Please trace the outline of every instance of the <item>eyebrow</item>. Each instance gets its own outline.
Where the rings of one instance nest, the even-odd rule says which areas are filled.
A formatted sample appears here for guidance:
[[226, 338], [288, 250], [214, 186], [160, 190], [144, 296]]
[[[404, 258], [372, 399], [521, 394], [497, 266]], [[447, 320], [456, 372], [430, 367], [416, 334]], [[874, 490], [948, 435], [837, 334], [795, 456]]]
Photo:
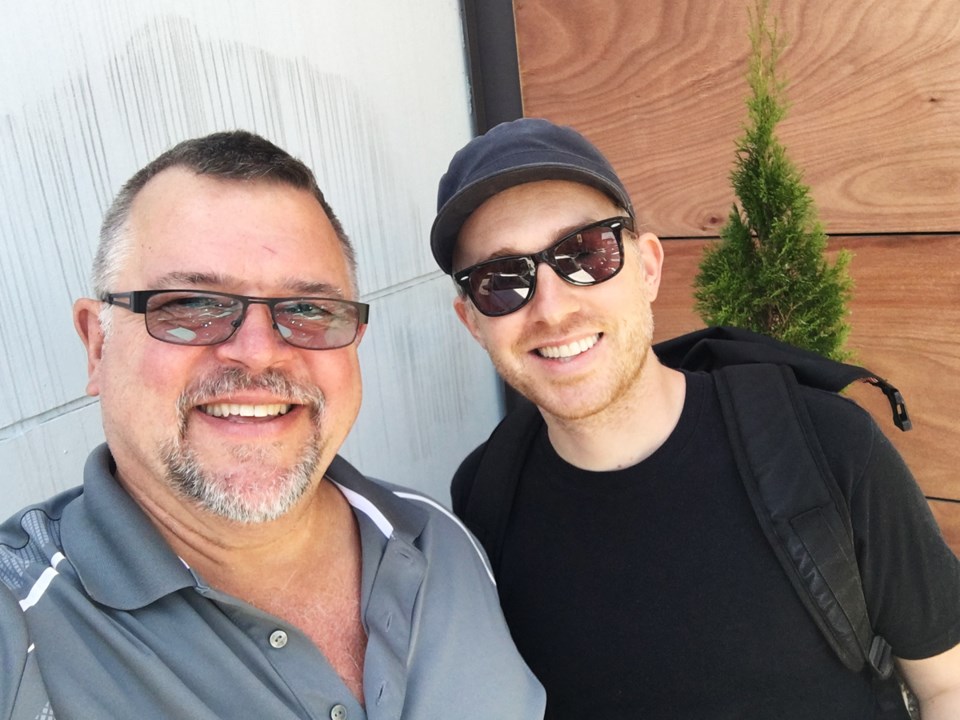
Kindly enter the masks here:
[[[220, 273], [192, 272], [173, 271], [156, 279], [152, 284], [156, 289], [197, 288], [218, 289], [226, 292], [243, 284], [241, 280], [233, 276]], [[320, 281], [310, 281], [293, 278], [286, 278], [280, 283], [284, 293], [290, 292], [290, 296], [313, 296], [330, 297], [342, 299], [345, 295], [343, 289], [335, 285]]]

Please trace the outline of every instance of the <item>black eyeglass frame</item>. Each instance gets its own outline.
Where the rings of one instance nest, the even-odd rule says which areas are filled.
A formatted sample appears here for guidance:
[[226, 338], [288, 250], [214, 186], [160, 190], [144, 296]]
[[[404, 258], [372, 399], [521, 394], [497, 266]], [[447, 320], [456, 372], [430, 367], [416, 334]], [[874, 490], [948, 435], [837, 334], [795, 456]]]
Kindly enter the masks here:
[[[287, 344], [300, 349], [315, 350], [327, 350], [347, 347], [355, 341], [361, 327], [369, 323], [369, 304], [337, 298], [314, 296], [297, 296], [274, 298], [265, 298], [214, 291], [174, 288], [108, 293], [101, 297], [102, 302], [143, 315], [145, 328], [151, 337], [165, 343], [193, 347], [214, 346], [228, 341], [236, 334], [246, 317], [247, 310], [251, 304], [263, 304], [268, 306], [273, 327]], [[169, 293], [182, 293], [203, 296], [227, 298], [241, 302], [239, 317], [229, 323], [233, 328], [229, 335], [214, 342], [182, 343], [152, 334], [148, 320], [148, 302], [151, 297]], [[353, 336], [349, 342], [338, 345], [316, 348], [296, 344], [279, 332], [275, 311], [277, 305], [294, 301], [322, 301], [352, 306], [357, 311], [357, 321]]]
[[[469, 297], [479, 312], [487, 317], [501, 317], [518, 311], [533, 299], [536, 289], [537, 265], [545, 263], [553, 269], [560, 278], [574, 286], [593, 286], [611, 279], [619, 273], [623, 266], [623, 250], [622, 231], [625, 227], [631, 233], [635, 232], [635, 222], [630, 216], [616, 216], [588, 224], [565, 234], [545, 249], [528, 255], [515, 255], [496, 257], [476, 264], [455, 272], [451, 276], [462, 293]], [[600, 280], [586, 281], [579, 281], [567, 276], [559, 267], [554, 253], [561, 244], [582, 233], [598, 227], [608, 227], [613, 231], [620, 257], [620, 263], [614, 272]], [[475, 299], [469, 278], [475, 271], [488, 265], [516, 259], [526, 260], [530, 277], [530, 290], [528, 295], [514, 308], [500, 312], [491, 312], [483, 310]]]

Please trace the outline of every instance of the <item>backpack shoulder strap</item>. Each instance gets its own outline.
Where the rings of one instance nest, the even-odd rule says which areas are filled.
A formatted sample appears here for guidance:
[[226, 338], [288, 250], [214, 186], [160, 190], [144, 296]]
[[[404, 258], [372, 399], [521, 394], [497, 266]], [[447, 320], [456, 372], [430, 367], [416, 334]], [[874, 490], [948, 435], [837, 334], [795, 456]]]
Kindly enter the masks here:
[[727, 327], [710, 327], [658, 343], [652, 348], [660, 360], [669, 367], [679, 369], [712, 371], [725, 366], [764, 363], [790, 366], [799, 383], [837, 393], [855, 381], [866, 382], [875, 386], [883, 392], [890, 404], [895, 425], [902, 431], [910, 431], [912, 424], [900, 391], [884, 379], [863, 367], [830, 360], [816, 353], [795, 347], [769, 337], [739, 328]]
[[469, 457], [454, 478], [454, 491], [459, 507], [454, 508], [465, 524], [477, 537], [484, 547], [496, 577], [499, 567], [503, 542], [513, 501], [527, 455], [543, 423], [542, 418], [535, 405], [524, 400], [506, 415], [485, 443], [475, 451], [478, 455], [475, 473], [468, 469]]
[[853, 543], [852, 527], [847, 505], [829, 469], [798, 388], [796, 377], [790, 367], [768, 364], [731, 365], [715, 371], [719, 398], [738, 469], [761, 527], [800, 598], [827, 641], [846, 666], [857, 672], [867, 663], [882, 679], [890, 676], [893, 668], [890, 646], [882, 637], [874, 635], [869, 621]]

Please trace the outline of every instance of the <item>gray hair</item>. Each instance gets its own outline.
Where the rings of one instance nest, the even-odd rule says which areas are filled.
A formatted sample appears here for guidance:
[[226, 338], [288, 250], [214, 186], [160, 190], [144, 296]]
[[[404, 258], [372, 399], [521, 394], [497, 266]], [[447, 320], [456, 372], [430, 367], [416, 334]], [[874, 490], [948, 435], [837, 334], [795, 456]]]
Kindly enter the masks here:
[[169, 168], [183, 167], [197, 174], [241, 181], [264, 181], [284, 184], [308, 191], [316, 198], [334, 228], [347, 262], [354, 292], [357, 288], [355, 251], [340, 222], [325, 199], [310, 168], [269, 141], [248, 131], [237, 130], [215, 133], [199, 138], [183, 141], [159, 156], [132, 176], [123, 186], [105, 214], [100, 233], [99, 245], [93, 262], [92, 277], [95, 296], [102, 299], [110, 291], [119, 289], [112, 287], [131, 248], [126, 232], [133, 200], [152, 177]]

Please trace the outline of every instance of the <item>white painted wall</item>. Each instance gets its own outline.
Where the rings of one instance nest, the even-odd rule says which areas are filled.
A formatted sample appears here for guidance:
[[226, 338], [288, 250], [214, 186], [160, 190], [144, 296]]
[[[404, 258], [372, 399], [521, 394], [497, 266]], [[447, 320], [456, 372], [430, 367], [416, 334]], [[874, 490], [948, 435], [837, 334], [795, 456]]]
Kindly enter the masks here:
[[438, 179], [450, 157], [471, 135], [469, 95], [458, 0], [77, 0], [0, 0], [0, 459], [0, 517], [79, 482], [86, 452], [102, 440], [98, 403], [84, 394], [87, 366], [69, 314], [74, 298], [90, 293], [88, 278], [101, 216], [120, 185], [143, 164], [181, 139], [239, 127], [257, 131], [308, 163], [358, 249], [362, 297], [372, 304], [371, 323], [360, 350], [366, 394], [360, 418], [342, 453], [365, 473], [425, 490], [447, 503], [449, 478], [461, 458], [491, 430], [500, 413], [496, 379], [485, 356], [459, 325], [450, 307], [452, 283], [435, 268], [427, 244]]

